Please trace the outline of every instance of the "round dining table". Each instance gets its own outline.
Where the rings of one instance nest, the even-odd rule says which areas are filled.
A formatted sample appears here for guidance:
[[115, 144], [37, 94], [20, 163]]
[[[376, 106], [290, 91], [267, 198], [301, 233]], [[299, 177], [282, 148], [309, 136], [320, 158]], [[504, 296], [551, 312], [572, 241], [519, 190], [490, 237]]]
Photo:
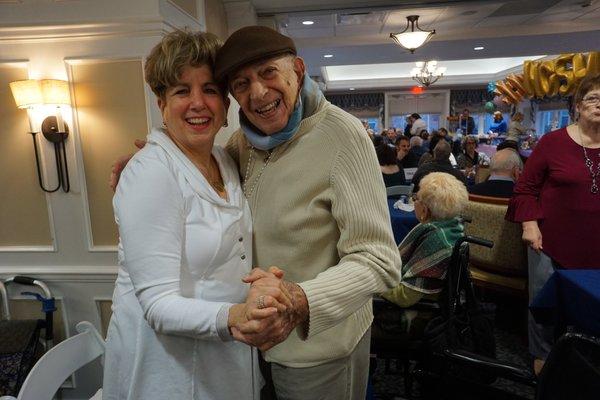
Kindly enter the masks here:
[[390, 214], [391, 224], [392, 229], [394, 236], [395, 241], [397, 245], [401, 242], [410, 231], [419, 223], [417, 219], [414, 211], [409, 212], [394, 208], [394, 203], [399, 200], [396, 198], [388, 198], [388, 206]]

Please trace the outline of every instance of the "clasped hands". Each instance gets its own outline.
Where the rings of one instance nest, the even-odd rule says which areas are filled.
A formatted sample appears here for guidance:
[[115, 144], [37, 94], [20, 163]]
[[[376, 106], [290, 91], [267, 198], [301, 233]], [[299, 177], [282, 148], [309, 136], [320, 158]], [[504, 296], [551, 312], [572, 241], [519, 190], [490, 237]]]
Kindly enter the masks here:
[[228, 324], [233, 336], [237, 340], [265, 351], [285, 340], [294, 328], [308, 319], [308, 307], [305, 294], [299, 286], [283, 279], [283, 271], [276, 267], [271, 267], [266, 271], [255, 267], [250, 274], [242, 280], [251, 284], [245, 303], [235, 305], [230, 308]]

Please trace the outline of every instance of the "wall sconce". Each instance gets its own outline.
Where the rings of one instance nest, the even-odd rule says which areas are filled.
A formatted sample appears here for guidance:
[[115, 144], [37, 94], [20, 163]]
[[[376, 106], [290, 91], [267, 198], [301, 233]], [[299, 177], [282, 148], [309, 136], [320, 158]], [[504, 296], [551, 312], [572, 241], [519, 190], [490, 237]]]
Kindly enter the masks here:
[[68, 126], [64, 123], [60, 109], [60, 105], [70, 105], [70, 95], [67, 81], [50, 79], [36, 80], [31, 79], [11, 82], [10, 87], [17, 107], [30, 110], [43, 105], [56, 105], [56, 116], [49, 116], [44, 119], [41, 126], [41, 131], [44, 137], [54, 145], [56, 167], [57, 171], [58, 182], [55, 188], [51, 189], [44, 188], [41, 171], [36, 136], [39, 132], [34, 129], [31, 117], [29, 114], [30, 130], [33, 141], [39, 184], [43, 191], [50, 193], [55, 192], [62, 187], [64, 192], [69, 192], [70, 186], [67, 159], [65, 147], [65, 142], [69, 132]]

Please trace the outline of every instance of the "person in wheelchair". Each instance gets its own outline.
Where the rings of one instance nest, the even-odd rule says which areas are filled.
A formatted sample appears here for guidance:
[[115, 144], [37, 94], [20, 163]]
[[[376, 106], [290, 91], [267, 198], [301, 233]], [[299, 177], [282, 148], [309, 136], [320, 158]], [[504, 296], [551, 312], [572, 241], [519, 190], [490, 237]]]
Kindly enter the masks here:
[[[439, 172], [427, 174], [421, 181], [419, 191], [413, 197], [416, 216], [420, 223], [413, 229], [399, 245], [399, 250], [402, 260], [401, 281], [398, 286], [382, 294], [383, 298], [403, 308], [408, 308], [423, 300], [436, 301], [443, 288], [447, 270], [450, 262], [454, 245], [458, 239], [464, 235], [464, 227], [460, 216], [468, 202], [468, 194], [464, 184], [450, 174]], [[412, 337], [421, 335], [428, 320], [434, 314], [426, 311], [407, 310], [397, 314], [394, 325], [396, 333], [406, 332]]]

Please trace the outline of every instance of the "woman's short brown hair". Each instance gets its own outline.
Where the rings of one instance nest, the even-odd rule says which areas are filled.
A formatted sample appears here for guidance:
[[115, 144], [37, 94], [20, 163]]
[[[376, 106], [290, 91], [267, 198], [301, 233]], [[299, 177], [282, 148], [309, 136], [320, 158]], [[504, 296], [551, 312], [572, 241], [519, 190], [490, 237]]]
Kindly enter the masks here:
[[[145, 75], [145, 80], [157, 97], [164, 99], [167, 88], [174, 86], [178, 83], [183, 68], [187, 66], [196, 67], [207, 65], [213, 72], [217, 52], [223, 42], [214, 34], [202, 32], [192, 32], [180, 30], [175, 30], [164, 37], [152, 50], [146, 60], [144, 71]], [[226, 87], [219, 83], [222, 95], [226, 97]]]
[[587, 76], [581, 80], [575, 93], [573, 100], [573, 104], [578, 104], [582, 101], [584, 97], [589, 91], [600, 88], [600, 74], [596, 75]]

